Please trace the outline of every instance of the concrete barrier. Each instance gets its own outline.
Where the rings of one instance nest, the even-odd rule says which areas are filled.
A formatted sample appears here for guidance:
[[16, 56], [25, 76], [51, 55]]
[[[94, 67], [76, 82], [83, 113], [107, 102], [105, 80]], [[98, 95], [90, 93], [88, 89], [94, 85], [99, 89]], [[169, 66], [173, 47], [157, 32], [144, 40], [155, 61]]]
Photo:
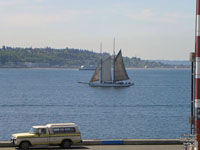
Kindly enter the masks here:
[[125, 139], [124, 141], [124, 145], [181, 145], [184, 143], [178, 139]]
[[124, 145], [124, 140], [103, 140], [102, 143], [102, 145]]
[[[86, 140], [83, 140], [83, 142], [75, 145], [82, 145], [86, 146], [93, 145], [182, 145], [183, 143], [178, 139], [111, 139], [101, 140], [90, 139]], [[0, 147], [14, 147], [14, 145], [9, 141], [0, 141]]]
[[0, 141], [0, 147], [14, 147], [14, 145], [9, 141]]
[[83, 140], [83, 142], [78, 144], [79, 145], [102, 145], [102, 140], [88, 139], [87, 140]]

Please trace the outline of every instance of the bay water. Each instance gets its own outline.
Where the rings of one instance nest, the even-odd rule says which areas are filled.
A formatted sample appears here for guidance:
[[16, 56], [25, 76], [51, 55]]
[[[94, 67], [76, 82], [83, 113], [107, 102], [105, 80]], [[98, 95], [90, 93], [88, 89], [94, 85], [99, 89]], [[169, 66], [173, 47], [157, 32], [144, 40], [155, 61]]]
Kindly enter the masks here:
[[12, 133], [27, 132], [32, 125], [44, 125], [50, 123], [58, 123], [75, 122], [79, 127], [81, 131], [83, 139], [125, 139], [130, 138], [137, 139], [160, 138], [178, 138], [183, 134], [190, 132], [189, 118], [190, 114], [190, 69], [131, 69], [127, 71], [131, 80], [136, 85], [126, 88], [97, 88], [91, 87], [85, 84], [80, 84], [76, 81], [89, 81], [94, 71], [84, 71], [65, 69], [0, 69], [0, 140], [9, 140]]

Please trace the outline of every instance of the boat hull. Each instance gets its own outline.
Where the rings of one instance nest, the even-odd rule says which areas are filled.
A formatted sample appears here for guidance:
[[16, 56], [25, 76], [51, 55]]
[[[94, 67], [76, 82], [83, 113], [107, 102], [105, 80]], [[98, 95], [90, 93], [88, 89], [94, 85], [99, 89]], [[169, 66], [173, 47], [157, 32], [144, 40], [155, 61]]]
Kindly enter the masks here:
[[129, 87], [135, 84], [133, 83], [127, 82], [129, 83], [90, 83], [88, 84], [92, 87]]

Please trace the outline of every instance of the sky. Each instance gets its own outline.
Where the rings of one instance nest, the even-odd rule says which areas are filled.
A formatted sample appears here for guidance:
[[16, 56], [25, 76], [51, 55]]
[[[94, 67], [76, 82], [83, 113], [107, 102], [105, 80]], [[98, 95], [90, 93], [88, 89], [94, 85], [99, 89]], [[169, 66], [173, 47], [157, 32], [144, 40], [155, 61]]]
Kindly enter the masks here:
[[4, 45], [14, 47], [41, 47], [64, 48], [68, 47], [71, 48], [87, 49], [96, 52], [100, 52], [100, 44], [102, 42], [103, 52], [113, 53], [113, 40], [115, 37], [116, 49], [116, 54], [121, 48], [122, 50], [123, 56], [134, 57], [139, 57], [143, 59], [153, 60], [157, 59], [172, 60], [189, 60], [189, 53], [194, 51], [195, 45], [195, 18], [196, 0], [0, 0], [0, 46]]

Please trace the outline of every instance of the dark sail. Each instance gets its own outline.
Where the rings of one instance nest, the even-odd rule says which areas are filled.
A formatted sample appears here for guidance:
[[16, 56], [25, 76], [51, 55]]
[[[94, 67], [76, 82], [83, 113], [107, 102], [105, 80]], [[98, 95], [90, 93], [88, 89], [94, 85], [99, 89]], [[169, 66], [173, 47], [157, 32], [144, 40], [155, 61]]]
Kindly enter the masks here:
[[122, 55], [121, 51], [121, 49], [115, 58], [114, 63], [114, 81], [117, 81], [128, 80], [129, 78], [125, 68]]
[[111, 68], [111, 57], [109, 57], [103, 61], [102, 64], [102, 69], [101, 67], [102, 75], [102, 82], [112, 81]]
[[99, 76], [100, 64], [98, 64], [98, 65], [90, 81], [90, 82], [94, 82], [99, 80]]

